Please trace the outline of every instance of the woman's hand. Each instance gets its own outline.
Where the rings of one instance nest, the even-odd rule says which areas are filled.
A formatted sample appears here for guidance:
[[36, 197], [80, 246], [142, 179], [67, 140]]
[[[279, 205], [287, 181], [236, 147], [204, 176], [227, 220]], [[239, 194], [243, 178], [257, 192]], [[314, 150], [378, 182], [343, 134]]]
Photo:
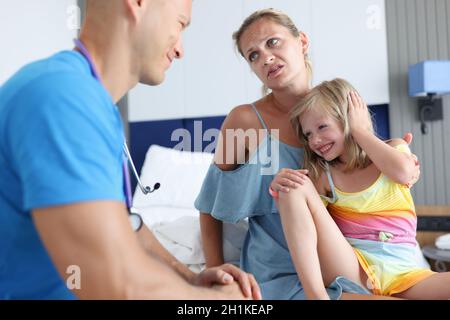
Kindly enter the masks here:
[[406, 187], [410, 188], [419, 180], [420, 176], [420, 164], [418, 159], [416, 155], [412, 154], [411, 156], [415, 163], [415, 170], [412, 177], [411, 178], [410, 182], [406, 183]]
[[278, 192], [289, 192], [290, 188], [296, 189], [300, 185], [304, 185], [306, 177], [308, 173], [308, 170], [304, 169], [297, 170], [284, 168], [277, 174], [273, 180], [270, 185], [270, 191], [272, 196], [276, 197]]
[[[416, 155], [415, 154], [411, 154], [411, 158], [412, 158], [415, 164], [415, 170], [412, 176], [410, 181], [405, 185], [409, 188], [410, 188], [419, 180], [420, 176], [420, 163]], [[413, 137], [412, 133], [409, 133], [409, 132], [404, 135], [403, 140], [409, 145], [412, 143]]]
[[348, 108], [348, 119], [351, 132], [354, 133], [362, 130], [367, 131], [372, 125], [367, 105], [363, 100], [358, 94], [357, 92], [353, 91], [349, 93], [348, 98], [349, 107]]

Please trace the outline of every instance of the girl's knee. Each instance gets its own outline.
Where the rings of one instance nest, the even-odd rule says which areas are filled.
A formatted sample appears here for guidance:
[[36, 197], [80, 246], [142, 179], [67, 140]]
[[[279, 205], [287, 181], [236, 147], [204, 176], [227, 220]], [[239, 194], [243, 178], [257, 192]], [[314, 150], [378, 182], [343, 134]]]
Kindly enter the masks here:
[[302, 198], [306, 198], [312, 195], [313, 194], [317, 194], [317, 192], [312, 182], [307, 178], [302, 185], [298, 184], [296, 188], [290, 188], [289, 192], [280, 192], [279, 195], [279, 201], [283, 202], [284, 201], [288, 201], [291, 199], [295, 199], [297, 200]]

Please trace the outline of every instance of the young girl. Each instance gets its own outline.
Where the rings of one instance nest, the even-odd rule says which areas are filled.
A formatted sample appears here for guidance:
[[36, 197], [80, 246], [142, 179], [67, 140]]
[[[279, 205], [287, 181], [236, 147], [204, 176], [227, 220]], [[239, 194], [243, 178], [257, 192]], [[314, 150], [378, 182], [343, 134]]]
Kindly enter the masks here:
[[[406, 142], [400, 139], [383, 142], [375, 136], [367, 107], [351, 85], [345, 80], [337, 79], [321, 84], [310, 91], [292, 111], [292, 122], [305, 149], [305, 168], [309, 170], [309, 179], [305, 177], [302, 183], [288, 193], [279, 193], [279, 207], [286, 238], [296, 269], [308, 295], [312, 298], [324, 298], [324, 284], [335, 275], [341, 274], [364, 285], [375, 294], [414, 299], [450, 299], [450, 273], [436, 273], [418, 266], [415, 258], [416, 214], [409, 188], [418, 170]], [[282, 190], [293, 183], [288, 173], [280, 172], [271, 184], [271, 190]], [[338, 235], [336, 224], [353, 250], [341, 245], [342, 235]], [[311, 180], [321, 199], [311, 191]], [[327, 209], [335, 223], [328, 217]]]

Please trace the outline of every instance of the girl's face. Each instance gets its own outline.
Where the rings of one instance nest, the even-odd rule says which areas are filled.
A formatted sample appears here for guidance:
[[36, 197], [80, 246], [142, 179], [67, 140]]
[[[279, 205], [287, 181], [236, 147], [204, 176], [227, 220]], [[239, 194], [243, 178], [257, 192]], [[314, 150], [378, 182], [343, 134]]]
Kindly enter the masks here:
[[308, 47], [308, 40], [305, 34], [301, 33], [300, 37], [294, 37], [287, 28], [274, 22], [269, 19], [263, 18], [253, 23], [243, 34], [240, 41], [240, 47], [245, 58], [253, 71], [264, 84], [273, 90], [281, 89], [285, 88], [299, 78], [303, 77], [306, 83], [308, 77], [304, 57]]
[[305, 137], [307, 138], [309, 148], [315, 153], [327, 161], [331, 161], [339, 158], [341, 161], [346, 162], [345, 149], [345, 137], [342, 126], [334, 119], [330, 116], [322, 112], [314, 110], [310, 110], [302, 115], [299, 120]]

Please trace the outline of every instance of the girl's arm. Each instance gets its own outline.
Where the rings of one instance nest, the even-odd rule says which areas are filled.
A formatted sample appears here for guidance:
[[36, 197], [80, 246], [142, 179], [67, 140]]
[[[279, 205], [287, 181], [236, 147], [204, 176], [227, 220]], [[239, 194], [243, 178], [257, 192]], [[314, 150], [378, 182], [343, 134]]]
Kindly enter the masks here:
[[388, 145], [368, 130], [369, 120], [367, 116], [368, 110], [367, 106], [356, 92], [351, 92], [348, 97], [349, 105], [348, 117], [352, 135], [356, 141], [379, 170], [388, 177], [397, 183], [408, 185], [417, 180], [420, 171], [416, 159], [413, 155], [408, 154], [398, 151], [394, 147], [400, 144], [408, 144], [403, 139], [394, 139]]

